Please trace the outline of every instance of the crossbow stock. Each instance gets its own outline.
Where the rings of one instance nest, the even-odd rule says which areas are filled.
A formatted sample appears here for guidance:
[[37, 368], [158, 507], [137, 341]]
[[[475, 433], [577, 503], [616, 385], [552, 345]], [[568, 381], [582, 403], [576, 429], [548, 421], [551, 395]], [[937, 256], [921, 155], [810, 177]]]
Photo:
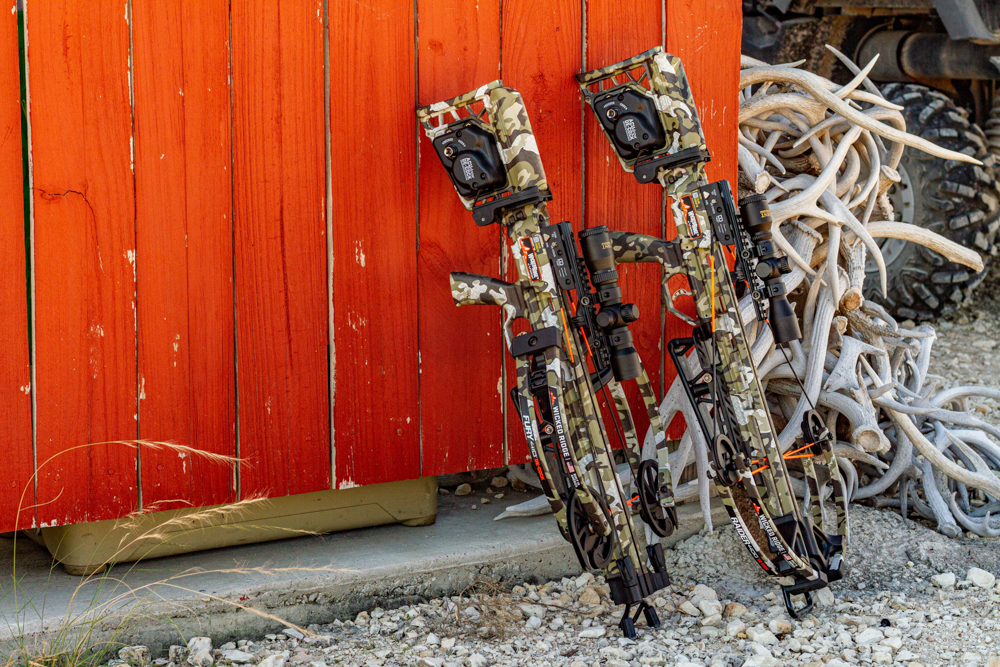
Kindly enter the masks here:
[[[594, 226], [575, 235], [569, 222], [550, 223], [545, 203], [552, 197], [521, 95], [497, 80], [462, 96], [417, 109], [417, 116], [461, 199], [479, 226], [501, 223], [509, 240], [518, 275], [516, 283], [468, 273], [451, 273], [452, 294], [457, 305], [500, 305], [505, 313], [504, 337], [516, 365], [516, 386], [511, 393], [543, 491], [583, 569], [604, 569], [614, 602], [626, 605], [620, 625], [625, 636], [635, 637], [634, 625], [641, 613], [652, 628], [660, 622], [645, 598], [669, 584], [662, 547], [655, 539], [641, 554], [634, 514], [659, 538], [671, 534], [677, 525], [666, 433], [652, 385], [633, 344], [629, 325], [639, 317], [637, 306], [623, 301], [616, 264], [641, 262], [660, 263], [663, 299], [668, 311], [692, 325], [693, 337], [671, 341], [668, 346], [711, 451], [711, 475], [740, 537], [758, 564], [770, 574], [793, 579], [782, 588], [788, 612], [796, 616], [812, 606], [810, 592], [841, 577], [843, 544], [847, 534], [846, 499], [828, 431], [816, 412], [808, 411], [803, 422], [804, 445], [785, 455], [780, 451], [761, 385], [754, 369], [737, 297], [737, 286], [753, 300], [758, 319], [769, 322], [777, 345], [801, 338], [781, 279], [788, 260], [774, 256], [767, 205], [761, 197], [742, 200], [738, 216], [727, 181], [708, 184], [703, 167], [709, 156], [681, 61], [657, 48], [619, 64], [576, 75], [586, 101], [594, 111], [624, 168], [642, 183], [660, 182], [670, 198], [679, 234], [673, 241]], [[617, 408], [615, 426], [623, 443], [634, 492], [628, 493], [618, 474], [596, 394]], [[645, 459], [622, 383], [635, 380], [649, 418], [656, 457]], [[687, 275], [697, 314], [693, 319], [674, 307], [668, 285], [670, 277]], [[822, 500], [826, 481], [830, 481], [837, 506], [838, 535], [824, 533]], [[808, 512], [798, 506], [785, 459], [793, 460], [807, 481]], [[736, 249], [736, 271], [730, 275], [724, 246]], [[514, 336], [513, 322], [525, 318], [531, 330]], [[804, 593], [806, 606], [797, 610], [791, 599]]]

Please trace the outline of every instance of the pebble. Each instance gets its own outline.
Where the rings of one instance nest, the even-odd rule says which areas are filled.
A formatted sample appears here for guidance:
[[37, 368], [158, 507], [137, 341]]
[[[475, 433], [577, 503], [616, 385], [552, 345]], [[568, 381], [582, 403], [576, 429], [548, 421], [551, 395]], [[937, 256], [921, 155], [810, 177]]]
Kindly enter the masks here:
[[599, 638], [605, 636], [605, 631], [604, 627], [600, 626], [592, 626], [581, 631], [578, 636], [581, 638]]
[[491, 486], [498, 489], [507, 487], [509, 483], [506, 477], [500, 476], [495, 476], [491, 481]]
[[601, 599], [598, 593], [591, 588], [586, 588], [580, 596], [578, 600], [579, 604], [590, 606], [600, 604]]
[[740, 603], [736, 602], [730, 602], [725, 606], [724, 615], [727, 617], [741, 617], [748, 613], [747, 607]]
[[188, 653], [187, 658], [187, 663], [196, 667], [211, 667], [214, 663], [214, 657], [212, 653], [212, 640], [207, 637], [193, 637], [188, 641], [187, 648]]
[[885, 635], [879, 630], [875, 628], [868, 628], [854, 635], [854, 642], [859, 646], [867, 646], [880, 641], [885, 638]]
[[688, 600], [686, 600], [679, 606], [679, 610], [684, 613], [688, 615], [696, 617], [701, 615], [700, 610]]
[[956, 575], [952, 572], [947, 572], [939, 574], [930, 577], [933, 584], [939, 588], [946, 589], [954, 587], [956, 582]]
[[148, 647], [141, 645], [122, 647], [117, 654], [119, 659], [131, 665], [145, 665], [151, 663], [151, 655]]
[[456, 496], [465, 496], [470, 494], [472, 490], [470, 485], [467, 483], [463, 483], [456, 488], [454, 492]]
[[966, 578], [976, 586], [983, 589], [992, 589], [996, 583], [996, 577], [991, 573], [976, 567], [972, 567], [967, 571]]

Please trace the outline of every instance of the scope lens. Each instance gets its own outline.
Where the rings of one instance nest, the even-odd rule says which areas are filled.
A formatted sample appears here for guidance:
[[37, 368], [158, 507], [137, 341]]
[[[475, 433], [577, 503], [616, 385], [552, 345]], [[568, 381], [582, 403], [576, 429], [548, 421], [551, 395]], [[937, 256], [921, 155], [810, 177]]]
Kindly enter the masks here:
[[757, 238], [757, 235], [765, 233], [769, 235], [772, 221], [771, 214], [764, 195], [752, 195], [743, 199], [739, 202], [739, 206], [743, 224], [755, 241], [762, 240]]
[[605, 225], [583, 230], [579, 234], [583, 258], [592, 277], [599, 272], [615, 269], [614, 253], [608, 229]]

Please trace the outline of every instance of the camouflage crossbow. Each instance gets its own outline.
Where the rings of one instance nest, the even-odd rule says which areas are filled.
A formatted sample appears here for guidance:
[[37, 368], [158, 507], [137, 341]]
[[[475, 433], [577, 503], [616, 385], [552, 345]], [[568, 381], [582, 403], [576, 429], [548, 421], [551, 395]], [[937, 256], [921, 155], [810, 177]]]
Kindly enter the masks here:
[[[749, 294], [759, 320], [769, 323], [775, 344], [780, 346], [802, 338], [781, 277], [789, 271], [787, 258], [776, 256], [771, 238], [771, 217], [762, 194], [741, 199], [737, 216], [728, 182], [708, 183], [704, 169], [709, 157], [697, 112], [680, 59], [656, 48], [621, 63], [577, 75], [577, 81], [625, 170], [634, 174], [639, 183], [659, 182], [671, 199], [678, 238], [664, 244], [663, 297], [670, 304], [669, 277], [686, 274], [697, 312], [694, 319], [667, 308], [693, 326], [692, 338], [672, 340], [668, 348], [710, 450], [711, 474], [737, 532], [756, 562], [768, 573], [792, 580], [781, 588], [789, 614], [796, 616], [812, 608], [812, 592], [843, 576], [843, 550], [848, 538], [847, 505], [843, 482], [831, 447], [832, 437], [816, 410], [807, 411], [802, 422], [803, 446], [781, 453], [772, 418], [754, 364], [740, 312], [739, 295]], [[829, 480], [837, 510], [837, 535], [823, 531], [823, 490]], [[806, 481], [807, 512], [798, 506], [786, 461], [798, 468]], [[615, 244], [615, 255], [632, 258], [644, 249]], [[735, 249], [735, 271], [730, 275], [723, 247]], [[803, 593], [805, 606], [796, 611], [791, 596]]]
[[[572, 543], [583, 569], [604, 569], [614, 602], [626, 605], [620, 625], [625, 636], [635, 638], [634, 624], [642, 613], [650, 627], [659, 627], [658, 615], [644, 599], [669, 584], [662, 547], [657, 541], [640, 553], [634, 510], [654, 534], [667, 537], [676, 526], [666, 437], [653, 387], [632, 343], [629, 325], [640, 315], [635, 305], [623, 302], [615, 264], [628, 261], [668, 261], [668, 244], [654, 237], [610, 232], [605, 226], [582, 230], [578, 241], [569, 222], [550, 223], [546, 207], [551, 194], [521, 96], [497, 80], [460, 97], [417, 109], [417, 114], [463, 203], [480, 226], [499, 222], [506, 231], [519, 276], [516, 283], [468, 273], [451, 273], [452, 293], [457, 305], [484, 304], [501, 306], [505, 314], [504, 333], [507, 346], [515, 361], [517, 382], [510, 395], [520, 417], [534, 467], [563, 536]], [[618, 473], [596, 396], [599, 391], [615, 407], [635, 494], [627, 494]], [[636, 380], [656, 442], [656, 460], [641, 460], [640, 442], [621, 382]], [[512, 323], [520, 317], [528, 321], [531, 331], [515, 336]], [[644, 248], [643, 253], [617, 253], [621, 246]]]

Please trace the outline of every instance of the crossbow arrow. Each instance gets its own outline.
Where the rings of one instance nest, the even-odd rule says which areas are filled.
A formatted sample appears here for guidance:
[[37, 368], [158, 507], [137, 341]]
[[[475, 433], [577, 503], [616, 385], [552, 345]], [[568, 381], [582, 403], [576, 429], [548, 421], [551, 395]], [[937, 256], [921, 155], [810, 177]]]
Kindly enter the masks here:
[[[771, 416], [753, 361], [740, 310], [739, 296], [750, 295], [759, 321], [769, 323], [776, 346], [800, 340], [799, 325], [780, 276], [789, 272], [788, 258], [776, 256], [771, 237], [771, 218], [764, 197], [756, 194], [740, 201], [738, 215], [727, 181], [708, 183], [704, 165], [710, 158], [681, 60], [657, 47], [624, 62], [577, 75], [577, 83], [626, 171], [633, 173], [639, 183], [659, 183], [669, 195], [678, 238], [654, 243], [663, 271], [663, 297], [669, 311], [693, 326], [692, 337], [673, 340], [667, 346], [709, 447], [711, 475], [738, 534], [756, 562], [769, 574], [792, 579], [782, 589], [786, 609], [795, 617], [812, 609], [812, 592], [843, 576], [843, 551], [849, 536], [844, 485], [832, 449], [832, 437], [816, 410], [807, 411], [802, 422], [803, 444], [788, 453], [780, 450]], [[694, 319], [678, 311], [672, 303], [667, 281], [679, 273], [687, 276], [696, 311]], [[615, 239], [614, 254], [619, 261], [641, 261], [648, 248], [622, 234]], [[826, 481], [830, 482], [837, 513], [837, 535], [826, 534], [823, 527], [823, 494]], [[808, 511], [800, 508], [792, 488], [788, 464], [799, 470], [807, 482]], [[725, 246], [735, 250], [735, 271], [730, 274]], [[791, 597], [804, 594], [804, 605], [796, 610]], [[689, 361], [698, 369], [690, 373]]]
[[[626, 606], [619, 626], [627, 637], [636, 637], [635, 623], [642, 614], [651, 628], [660, 625], [654, 608], [644, 598], [670, 584], [662, 547], [657, 540], [641, 553], [633, 515], [635, 511], [655, 535], [668, 536], [676, 526], [667, 440], [652, 385], [633, 345], [629, 325], [640, 316], [635, 305], [624, 302], [615, 265], [625, 261], [666, 261], [667, 245], [657, 238], [618, 234], [600, 226], [579, 232], [578, 241], [569, 222], [550, 223], [545, 204], [552, 196], [520, 93], [495, 81], [457, 98], [418, 108], [417, 115], [463, 203], [480, 227], [499, 223], [506, 232], [517, 269], [516, 283], [469, 273], [451, 273], [452, 296], [458, 305], [484, 304], [501, 306], [505, 315], [504, 342], [516, 363], [516, 386], [510, 394], [520, 418], [534, 468], [563, 535], [572, 545], [583, 569], [604, 569], [613, 601]], [[636, 380], [654, 435], [656, 459], [642, 460], [638, 435], [621, 382]], [[616, 409], [615, 427], [623, 444], [635, 492], [628, 495], [619, 476], [596, 395], [600, 392]], [[614, 250], [627, 237], [642, 243], [645, 259], [624, 256]], [[531, 330], [514, 336], [513, 322], [526, 318]]]

